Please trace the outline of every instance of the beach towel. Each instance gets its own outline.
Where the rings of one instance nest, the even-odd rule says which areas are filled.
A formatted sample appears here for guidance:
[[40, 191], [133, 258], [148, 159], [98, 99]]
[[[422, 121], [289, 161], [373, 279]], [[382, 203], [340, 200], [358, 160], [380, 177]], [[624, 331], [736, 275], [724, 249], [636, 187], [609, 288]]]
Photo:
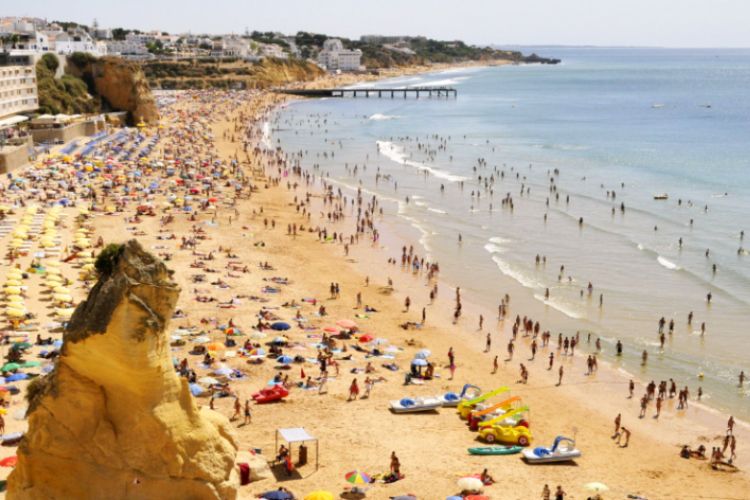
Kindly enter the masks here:
[[245, 463], [239, 463], [240, 477], [240, 485], [246, 485], [250, 483], [250, 469], [249, 464]]

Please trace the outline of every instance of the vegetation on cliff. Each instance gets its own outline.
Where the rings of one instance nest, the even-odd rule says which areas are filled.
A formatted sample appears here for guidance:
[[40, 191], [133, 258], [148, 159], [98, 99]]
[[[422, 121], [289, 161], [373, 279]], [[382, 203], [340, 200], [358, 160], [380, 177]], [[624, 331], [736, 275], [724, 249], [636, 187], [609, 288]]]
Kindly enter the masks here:
[[38, 87], [39, 109], [41, 113], [87, 114], [114, 111], [127, 111], [131, 122], [145, 121], [150, 122], [158, 118], [156, 106], [147, 81], [138, 64], [114, 57], [97, 58], [88, 54], [75, 53], [68, 57], [64, 75], [58, 78], [54, 77], [61, 62], [54, 54], [45, 54], [36, 65]]
[[143, 71], [153, 87], [164, 89], [212, 88], [230, 89], [235, 88], [267, 88], [302, 81], [310, 81], [323, 74], [322, 70], [315, 64], [299, 59], [280, 60], [267, 58], [258, 62], [250, 62], [234, 59], [196, 58], [198, 59], [164, 60], [147, 61], [143, 65]]
[[95, 113], [101, 111], [101, 100], [90, 95], [88, 85], [80, 78], [69, 74], [65, 74], [59, 78], [55, 78], [55, 74], [59, 66], [60, 62], [56, 55], [49, 53], [43, 56], [36, 64], [39, 106], [40, 113], [60, 114], [58, 113], [73, 114]]

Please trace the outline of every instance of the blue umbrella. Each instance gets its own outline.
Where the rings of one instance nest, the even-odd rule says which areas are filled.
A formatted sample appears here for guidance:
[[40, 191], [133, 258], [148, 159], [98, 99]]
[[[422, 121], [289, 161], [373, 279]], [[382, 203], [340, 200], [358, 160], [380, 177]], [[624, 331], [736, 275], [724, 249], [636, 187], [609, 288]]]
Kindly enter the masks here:
[[273, 329], [279, 331], [283, 331], [287, 330], [291, 328], [289, 324], [285, 322], [276, 322], [271, 325], [272, 330]]
[[197, 397], [201, 395], [205, 392], [205, 389], [199, 385], [195, 383], [191, 383], [189, 386], [191, 392], [193, 396]]
[[28, 374], [24, 373], [15, 373], [5, 378], [6, 383], [7, 382], [14, 382], [20, 380], [25, 380], [29, 378]]
[[425, 359], [417, 358], [413, 360], [412, 359], [411, 365], [423, 367], [428, 365], [428, 363]]
[[288, 364], [293, 362], [293, 358], [287, 355], [283, 355], [278, 357], [276, 360], [279, 363], [284, 364]]
[[261, 494], [260, 497], [267, 500], [292, 500], [293, 496], [289, 493], [284, 491], [275, 490], [273, 491], [269, 491]]
[[63, 341], [59, 339], [53, 342], [53, 347], [56, 349], [58, 349], [62, 347], [63, 343]]

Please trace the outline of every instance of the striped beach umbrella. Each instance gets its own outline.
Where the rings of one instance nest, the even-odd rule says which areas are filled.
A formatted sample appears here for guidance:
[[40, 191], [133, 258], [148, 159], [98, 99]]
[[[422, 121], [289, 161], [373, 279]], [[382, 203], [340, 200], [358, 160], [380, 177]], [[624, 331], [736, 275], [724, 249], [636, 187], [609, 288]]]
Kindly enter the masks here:
[[348, 473], [345, 476], [346, 481], [352, 484], [368, 484], [372, 481], [370, 476], [360, 471], [356, 470]]

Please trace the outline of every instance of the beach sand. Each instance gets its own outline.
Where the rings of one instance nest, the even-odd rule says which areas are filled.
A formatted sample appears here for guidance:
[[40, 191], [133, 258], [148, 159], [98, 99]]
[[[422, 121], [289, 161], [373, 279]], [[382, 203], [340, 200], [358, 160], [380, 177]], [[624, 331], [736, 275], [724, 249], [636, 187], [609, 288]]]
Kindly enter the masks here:
[[[387, 340], [398, 349], [393, 360], [369, 358], [350, 348], [351, 361], [339, 361], [340, 374], [329, 368], [328, 394], [294, 387], [284, 402], [252, 406], [252, 423], [235, 422], [240, 450], [258, 449], [271, 461], [275, 456], [275, 429], [301, 426], [320, 440], [319, 470], [315, 468], [315, 445], [310, 445], [309, 462], [290, 478], [278, 471], [276, 480], [264, 480], [240, 488], [240, 499], [283, 485], [299, 496], [321, 488], [338, 494], [346, 485], [343, 474], [356, 469], [372, 474], [388, 472], [390, 453], [397, 452], [405, 478], [393, 484], [370, 484], [367, 497], [380, 499], [411, 492], [424, 499], [439, 499], [457, 493], [457, 479], [487, 469], [498, 482], [484, 490], [491, 499], [538, 499], [545, 484], [562, 486], [573, 499], [592, 495], [582, 485], [600, 481], [610, 488], [603, 498], [622, 498], [631, 493], [648, 498], [749, 498], [750, 486], [746, 473], [713, 472], [706, 461], [680, 459], [681, 444], [717, 446], [724, 434], [727, 416], [693, 408], [677, 412], [675, 400], [668, 400], [658, 422], [651, 403], [647, 418], [638, 419], [638, 399], [644, 387], [637, 387], [634, 400], [627, 399], [627, 381], [603, 366], [596, 375], [585, 376], [585, 355], [556, 356], [555, 370], [546, 371], [549, 348], [542, 348], [531, 362], [526, 338], [519, 337], [513, 362], [504, 362], [513, 319], [499, 323], [487, 312], [484, 330], [477, 330], [477, 310], [466, 304], [459, 325], [452, 325], [453, 290], [442, 287], [434, 304], [428, 305], [429, 284], [425, 276], [385, 262], [389, 258], [400, 258], [401, 248], [383, 248], [363, 234], [346, 257], [343, 244], [319, 241], [317, 232], [286, 233], [290, 223], [353, 235], [357, 209], [348, 204], [343, 221], [332, 222], [320, 216], [324, 210], [318, 178], [311, 185], [273, 162], [274, 153], [255, 151], [246, 163], [241, 140], [249, 115], [255, 115], [253, 139], [258, 142], [265, 112], [284, 100], [267, 92], [244, 99], [219, 99], [220, 93], [204, 93], [202, 99], [181, 98], [174, 107], [201, 113], [211, 123], [221, 159], [239, 158], [245, 171], [252, 172], [257, 191], [248, 198], [198, 214], [198, 221], [189, 221], [186, 214], [177, 214], [174, 222], [162, 228], [158, 217], [142, 217], [139, 240], [148, 251], [173, 253], [168, 265], [183, 290], [177, 307], [187, 312], [187, 317], [172, 320], [170, 330], [197, 326], [222, 343], [225, 335], [211, 327], [232, 320], [246, 335], [252, 333], [259, 309], [265, 306], [293, 327], [285, 333], [297, 347], [286, 348], [284, 353], [314, 358], [321, 329], [341, 319], [355, 319], [362, 331]], [[429, 396], [460, 390], [465, 382], [489, 390], [506, 385], [531, 408], [529, 419], [534, 439], [532, 445], [550, 445], [557, 434], [574, 436], [583, 456], [571, 464], [527, 465], [519, 456], [470, 456], [466, 449], [480, 444], [454, 410], [446, 407], [435, 413], [397, 415], [388, 411], [388, 402], [407, 396]], [[278, 373], [272, 358], [253, 366], [237, 355], [223, 362], [248, 374], [230, 385], [243, 403]], [[92, 241], [101, 236], [107, 244], [133, 238], [124, 214], [94, 216]], [[431, 350], [437, 378], [420, 385], [402, 385], [411, 359], [421, 347]], [[196, 259], [190, 250], [179, 250], [181, 236], [190, 235], [193, 224], [201, 224], [207, 239], [201, 240], [196, 251], [216, 254], [205, 264], [220, 271], [216, 275], [190, 266]], [[349, 384], [355, 376], [362, 388], [365, 373], [351, 374], [353, 368], [363, 369], [369, 360], [386, 381], [376, 383], [369, 398], [347, 402]], [[739, 468], [750, 465], [750, 433], [744, 425], [735, 427]], [[613, 419], [619, 411], [632, 434], [628, 448], [621, 448], [612, 441]], [[261, 303], [245, 298], [232, 309], [194, 300], [194, 290], [223, 302], [238, 294], [269, 299]], [[318, 365], [308, 362], [284, 371], [292, 384], [301, 381], [300, 372], [317, 377]], [[212, 372], [200, 366], [201, 357], [188, 355], [189, 345], [175, 349], [175, 359], [187, 358], [199, 378]], [[280, 306], [294, 299], [312, 331], [301, 330], [293, 320], [297, 310]], [[406, 331], [398, 326], [405, 321], [419, 321], [422, 307], [427, 307], [427, 323], [422, 329]], [[310, 220], [296, 211], [294, 198], [302, 199], [311, 193]], [[216, 398], [214, 409], [230, 417], [233, 398]], [[249, 272], [227, 276], [226, 265], [229, 260], [247, 265]], [[454, 348], [457, 368], [454, 381], [449, 380], [447, 351]], [[41, 311], [45, 306], [31, 287], [26, 307]], [[355, 308], [358, 291], [364, 303], [379, 311], [357, 319], [365, 311]], [[530, 369], [529, 384], [518, 384], [520, 361]], [[23, 429], [24, 422], [6, 418], [6, 432]], [[524, 314], [524, 305], [511, 301], [509, 318]], [[332, 300], [328, 288], [333, 281], [340, 285], [341, 297]], [[566, 366], [563, 384], [556, 387], [559, 360]], [[492, 351], [484, 354], [485, 333], [492, 332]], [[268, 280], [273, 277], [289, 278], [290, 284], [280, 286]], [[72, 224], [65, 224], [64, 245], [71, 241]], [[191, 276], [206, 273], [206, 283], [193, 284]], [[223, 288], [207, 283], [219, 277], [232, 288]], [[391, 360], [401, 368], [394, 373], [381, 366]], [[282, 177], [278, 186], [267, 186], [266, 177]], [[493, 356], [500, 358], [499, 372], [491, 374]], [[402, 311], [406, 295], [413, 301], [409, 313]], [[315, 316], [318, 306], [325, 305], [328, 317]], [[279, 293], [262, 293], [263, 287], [277, 285]], [[217, 251], [219, 246], [235, 255], [229, 259]], [[261, 270], [260, 262], [269, 262], [275, 270]], [[264, 219], [275, 221], [275, 228], [264, 228]], [[22, 407], [21, 396], [15, 396], [13, 408]], [[159, 193], [153, 203], [159, 207], [165, 196]], [[76, 299], [85, 298], [85, 290], [77, 288]], [[175, 240], [156, 239], [173, 232]], [[314, 296], [318, 305], [301, 302]], [[205, 397], [198, 404], [209, 405]]]

